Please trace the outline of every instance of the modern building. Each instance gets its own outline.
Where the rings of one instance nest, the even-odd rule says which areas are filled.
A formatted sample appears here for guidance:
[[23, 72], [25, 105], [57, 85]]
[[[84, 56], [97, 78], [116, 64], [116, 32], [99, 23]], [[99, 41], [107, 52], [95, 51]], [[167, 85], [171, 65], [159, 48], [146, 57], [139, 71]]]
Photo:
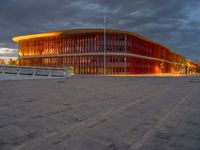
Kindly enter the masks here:
[[186, 73], [193, 72], [196, 65], [194, 62], [189, 61], [184, 57], [172, 51], [166, 47], [160, 44], [135, 33], [120, 30], [106, 29], [106, 31], [103, 29], [76, 29], [72, 30], [68, 30], [56, 32], [43, 33], [37, 34], [14, 37], [13, 40], [19, 43], [19, 64], [25, 66], [33, 66], [56, 67], [63, 68], [67, 67], [72, 69], [75, 74], [90, 74], [101, 75], [105, 74], [114, 75], [143, 74], [166, 73]]

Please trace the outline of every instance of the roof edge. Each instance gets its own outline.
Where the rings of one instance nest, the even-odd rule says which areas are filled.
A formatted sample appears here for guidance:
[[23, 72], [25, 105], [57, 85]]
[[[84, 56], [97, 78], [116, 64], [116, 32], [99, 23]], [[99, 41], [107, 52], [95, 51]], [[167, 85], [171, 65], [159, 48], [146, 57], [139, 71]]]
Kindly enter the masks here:
[[62, 32], [47, 32], [45, 33], [33, 34], [21, 36], [16, 36], [12, 38], [12, 40], [18, 43], [19, 41], [29, 39], [38, 38], [43, 37], [56, 36], [62, 34]]

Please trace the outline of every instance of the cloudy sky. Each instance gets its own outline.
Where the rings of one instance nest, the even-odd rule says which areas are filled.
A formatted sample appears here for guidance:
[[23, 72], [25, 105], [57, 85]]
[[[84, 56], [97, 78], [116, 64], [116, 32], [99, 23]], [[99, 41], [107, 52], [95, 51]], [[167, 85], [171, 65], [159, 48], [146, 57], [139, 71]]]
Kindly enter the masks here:
[[103, 15], [107, 16], [108, 27], [111, 28], [126, 30], [138, 33], [162, 44], [191, 59], [200, 61], [200, 0], [76, 0], [78, 1], [72, 0], [0, 0], [0, 57], [17, 57], [17, 51], [18, 45], [11, 40], [12, 37], [18, 35], [31, 34], [40, 32], [53, 31], [65, 29], [97, 27], [98, 28], [103, 26]]

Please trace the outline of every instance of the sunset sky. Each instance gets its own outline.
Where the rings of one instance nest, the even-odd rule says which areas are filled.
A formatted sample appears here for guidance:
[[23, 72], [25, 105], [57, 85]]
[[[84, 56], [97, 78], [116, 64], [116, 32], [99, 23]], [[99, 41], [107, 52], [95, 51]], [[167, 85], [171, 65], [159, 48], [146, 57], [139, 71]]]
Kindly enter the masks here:
[[17, 57], [18, 45], [12, 41], [12, 37], [15, 36], [43, 32], [81, 28], [91, 28], [89, 27], [99, 28], [103, 28], [103, 16], [106, 15], [107, 19], [107, 27], [109, 28], [120, 29], [135, 32], [160, 43], [170, 48], [176, 52], [188, 58], [200, 61], [200, 0], [124, 0], [76, 0], [78, 1], [70, 0], [0, 0], [0, 58]]

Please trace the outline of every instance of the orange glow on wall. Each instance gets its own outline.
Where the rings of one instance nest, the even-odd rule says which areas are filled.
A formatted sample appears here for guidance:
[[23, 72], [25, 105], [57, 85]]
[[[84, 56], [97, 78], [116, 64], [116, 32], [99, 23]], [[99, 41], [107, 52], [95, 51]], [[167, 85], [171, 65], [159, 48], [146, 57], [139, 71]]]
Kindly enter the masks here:
[[155, 66], [154, 69], [155, 69], [155, 73], [161, 73], [161, 69], [157, 66]]
[[13, 38], [12, 40], [16, 42], [18, 42], [22, 40], [32, 39], [37, 38], [49, 37], [53, 36], [57, 36], [61, 34], [63, 32], [51, 32], [49, 33], [45, 33], [37, 34], [22, 36], [18, 36]]
[[[104, 58], [106, 63], [106, 74], [114, 75], [127, 74], [143, 74], [166, 73], [180, 73], [180, 64], [183, 67], [182, 72], [186, 72], [186, 67], [191, 65], [192, 62], [188, 61], [185, 57], [175, 53], [160, 44], [147, 39], [137, 34], [125, 31], [118, 30], [106, 29], [106, 43], [104, 43], [104, 29], [80, 29], [76, 30], [69, 30], [58, 32], [43, 33], [39, 34], [15, 37], [12, 39], [19, 43], [19, 56], [20, 65], [27, 66], [59, 67], [73, 67], [75, 74], [87, 74], [104, 75]], [[104, 57], [104, 44], [106, 48], [106, 56]]]

